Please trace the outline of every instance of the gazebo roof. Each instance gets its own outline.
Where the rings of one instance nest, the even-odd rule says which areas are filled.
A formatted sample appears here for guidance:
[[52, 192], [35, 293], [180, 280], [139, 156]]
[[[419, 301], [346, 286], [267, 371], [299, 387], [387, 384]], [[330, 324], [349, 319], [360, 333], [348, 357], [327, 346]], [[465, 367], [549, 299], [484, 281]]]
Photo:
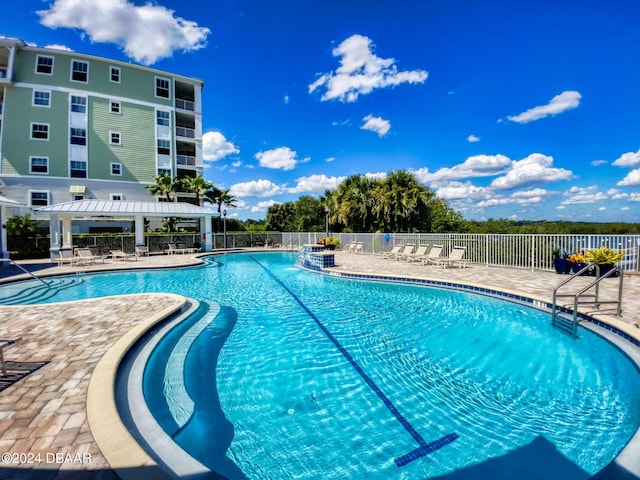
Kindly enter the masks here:
[[26, 205], [19, 203], [21, 202], [16, 201], [2, 195], [0, 195], [0, 206], [19, 207], [23, 207]]
[[35, 212], [53, 214], [69, 214], [79, 216], [130, 216], [163, 217], [203, 217], [218, 216], [217, 212], [192, 204], [180, 202], [149, 202], [94, 200], [77, 200], [33, 209]]

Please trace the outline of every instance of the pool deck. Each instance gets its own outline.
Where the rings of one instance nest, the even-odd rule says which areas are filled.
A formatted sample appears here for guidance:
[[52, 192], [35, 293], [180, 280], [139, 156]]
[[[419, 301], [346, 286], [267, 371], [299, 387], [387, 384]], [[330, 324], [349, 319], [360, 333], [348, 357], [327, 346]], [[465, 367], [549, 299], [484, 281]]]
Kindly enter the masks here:
[[[0, 478], [49, 479], [113, 479], [118, 478], [106, 457], [112, 458], [113, 452], [102, 453], [87, 421], [87, 393], [94, 369], [116, 343], [135, 328], [162, 312], [169, 312], [181, 308], [180, 300], [176, 295], [142, 294], [39, 306], [0, 307], [0, 338], [22, 337], [22, 341], [6, 349], [5, 356], [8, 361], [30, 362], [45, 361], [49, 363], [0, 393], [0, 454], [6, 452], [14, 455], [0, 465]], [[554, 286], [566, 277], [547, 272], [468, 265], [465, 269], [451, 268], [445, 269], [385, 259], [365, 254], [357, 255], [339, 251], [336, 255], [335, 271], [437, 280], [487, 287], [550, 302]], [[167, 268], [194, 265], [200, 262], [195, 255], [153, 255], [128, 262], [108, 262], [85, 266], [59, 266], [42, 261], [19, 262], [39, 276], [43, 276], [118, 269], [143, 268]], [[623, 317], [617, 317], [606, 307], [595, 315], [640, 340], [640, 274], [627, 274], [624, 278]], [[601, 298], [605, 300], [615, 298], [618, 281], [606, 278], [601, 289]], [[148, 464], [122, 461], [122, 465], [141, 478], [146, 478]], [[576, 278], [572, 291], [586, 284], [593, 278]], [[0, 283], [16, 279], [5, 275]], [[593, 310], [587, 307], [582, 311], [593, 314]]]

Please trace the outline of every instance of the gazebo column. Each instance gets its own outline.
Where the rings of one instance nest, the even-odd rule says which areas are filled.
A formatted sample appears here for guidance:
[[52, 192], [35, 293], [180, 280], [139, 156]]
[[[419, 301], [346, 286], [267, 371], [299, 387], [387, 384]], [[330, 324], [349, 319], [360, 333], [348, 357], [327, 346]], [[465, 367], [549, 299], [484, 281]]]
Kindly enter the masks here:
[[[7, 218], [7, 207], [3, 204], [0, 208], [0, 231], [0, 258], [9, 258], [7, 231], [5, 223]], [[4, 262], [0, 262], [0, 263], [4, 264]]]
[[144, 217], [141, 215], [135, 215], [135, 246], [145, 246], [144, 231]]
[[72, 228], [72, 219], [71, 215], [61, 215], [62, 223], [62, 249], [73, 249]]
[[212, 251], [213, 246], [212, 239], [213, 241], [212, 231], [211, 224], [212, 226], [211, 216], [206, 216], [200, 219], [201, 245], [202, 251], [207, 252]]
[[59, 256], [59, 252], [61, 248], [60, 241], [60, 216], [51, 213], [49, 220], [50, 246], [50, 260], [56, 260]]

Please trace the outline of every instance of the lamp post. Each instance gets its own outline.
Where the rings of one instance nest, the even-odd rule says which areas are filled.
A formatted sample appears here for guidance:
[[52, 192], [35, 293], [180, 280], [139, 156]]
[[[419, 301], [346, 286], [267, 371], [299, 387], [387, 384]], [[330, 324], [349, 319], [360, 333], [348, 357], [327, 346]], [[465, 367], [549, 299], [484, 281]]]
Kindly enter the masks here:
[[226, 223], [226, 219], [227, 213], [226, 209], [224, 210], [223, 211], [223, 227], [224, 245], [224, 249], [228, 248], [227, 247], [227, 238]]
[[328, 206], [326, 207], [325, 208], [325, 221], [326, 233], [325, 238], [329, 236], [329, 216], [330, 210]]

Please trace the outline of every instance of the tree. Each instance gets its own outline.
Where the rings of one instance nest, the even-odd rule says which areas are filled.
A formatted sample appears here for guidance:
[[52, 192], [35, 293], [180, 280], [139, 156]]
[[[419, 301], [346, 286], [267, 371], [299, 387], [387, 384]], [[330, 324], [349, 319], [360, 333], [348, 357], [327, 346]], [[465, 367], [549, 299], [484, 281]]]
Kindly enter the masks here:
[[174, 201], [173, 200], [170, 194], [175, 193], [180, 183], [178, 179], [171, 177], [168, 173], [164, 173], [154, 177], [155, 184], [146, 186], [145, 188], [148, 189], [151, 194], [155, 196], [165, 197], [166, 201], [170, 202]]
[[201, 175], [194, 177], [184, 177], [180, 180], [182, 187], [186, 190], [195, 193], [196, 197], [196, 204], [200, 206], [200, 196], [205, 194], [209, 191], [214, 188], [213, 183], [204, 179]]
[[40, 222], [31, 219], [31, 214], [27, 214], [23, 216], [15, 215], [7, 219], [5, 224], [8, 236], [16, 236], [20, 238], [23, 245], [24, 245], [28, 237], [35, 234], [40, 223]]
[[373, 198], [372, 193], [376, 181], [368, 178], [362, 175], [352, 175], [343, 181], [334, 191], [329, 193], [327, 200], [327, 205], [330, 211], [330, 221], [344, 226], [352, 231], [372, 231]]
[[224, 207], [237, 208], [237, 198], [231, 194], [230, 195], [230, 190], [222, 190], [218, 188], [211, 184], [211, 186], [204, 194], [204, 198], [205, 202], [209, 202], [213, 204], [217, 205], [217, 211], [220, 215]]

